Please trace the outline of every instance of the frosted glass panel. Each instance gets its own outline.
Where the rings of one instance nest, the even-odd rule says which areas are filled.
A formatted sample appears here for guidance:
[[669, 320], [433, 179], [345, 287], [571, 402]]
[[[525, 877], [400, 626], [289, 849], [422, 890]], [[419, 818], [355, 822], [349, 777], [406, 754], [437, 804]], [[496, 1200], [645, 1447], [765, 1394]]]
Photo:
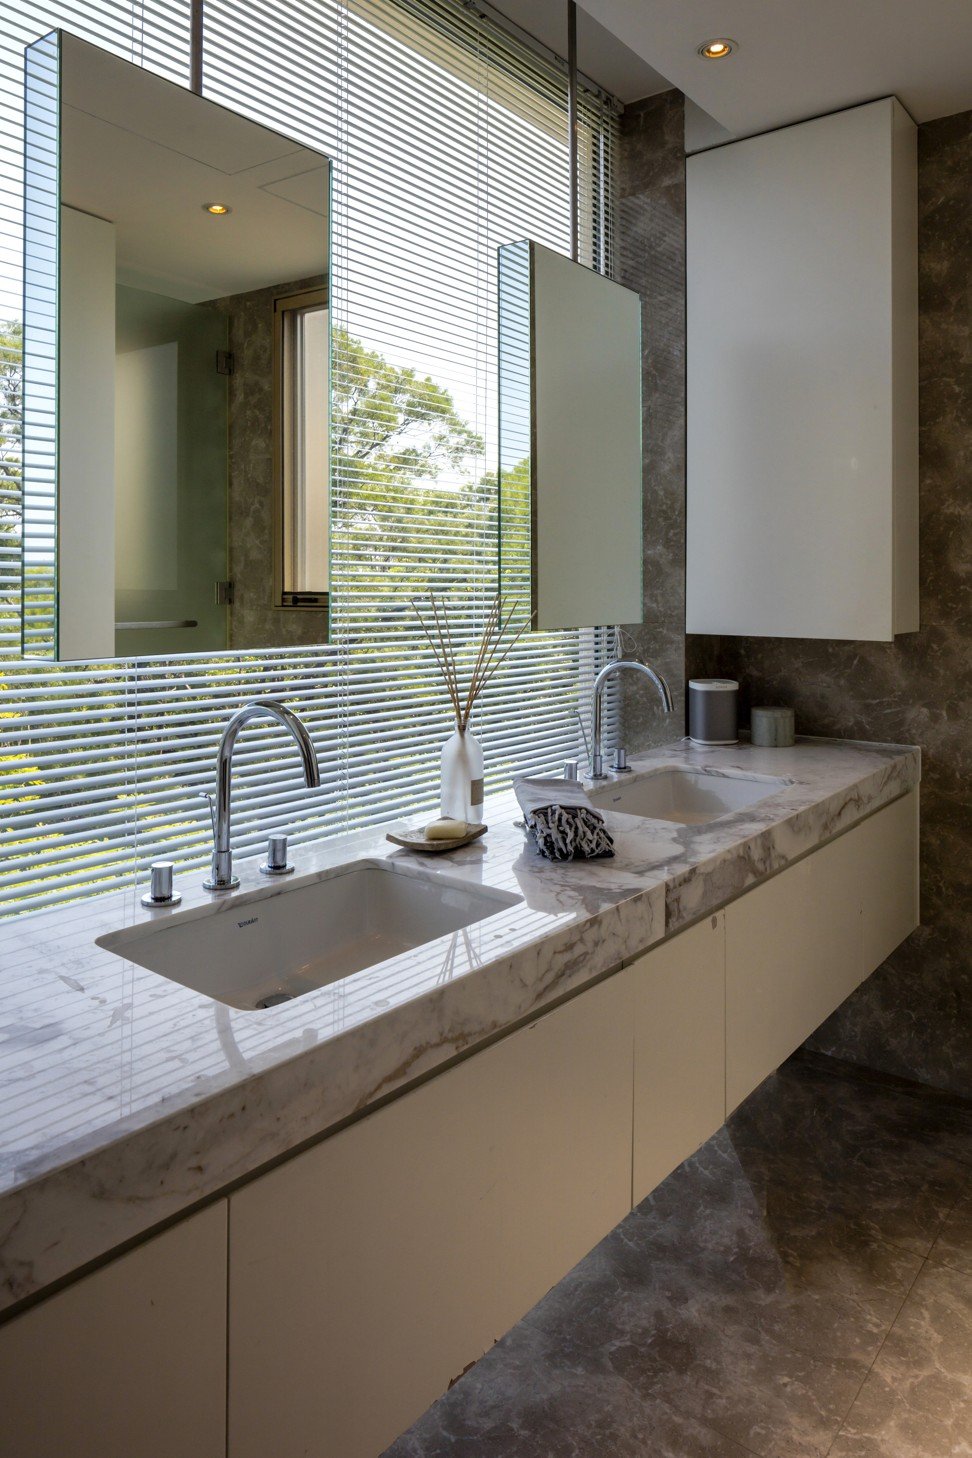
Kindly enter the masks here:
[[218, 352], [228, 349], [228, 317], [212, 305], [191, 303], [119, 284], [115, 298], [115, 558], [116, 652], [139, 657], [162, 651], [177, 652], [187, 639], [211, 652], [226, 647], [228, 609], [215, 601], [214, 582], [228, 578], [227, 533], [228, 492], [227, 443], [229, 408], [227, 379], [214, 368]]
[[117, 590], [174, 589], [178, 586], [178, 513], [176, 503], [178, 464], [178, 344], [171, 342], [119, 353], [116, 358], [116, 390], [115, 471], [118, 488], [115, 501], [116, 545], [115, 580]]

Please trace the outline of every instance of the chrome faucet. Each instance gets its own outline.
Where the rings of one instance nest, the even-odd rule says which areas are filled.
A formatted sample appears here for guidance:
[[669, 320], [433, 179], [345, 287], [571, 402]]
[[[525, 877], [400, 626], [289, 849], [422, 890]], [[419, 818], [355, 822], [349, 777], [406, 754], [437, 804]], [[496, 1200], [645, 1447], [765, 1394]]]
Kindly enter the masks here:
[[[673, 712], [673, 702], [671, 692], [665, 679], [649, 666], [636, 659], [617, 659], [604, 666], [596, 676], [593, 688], [592, 713], [592, 746], [591, 763], [592, 779], [605, 779], [602, 748], [603, 693], [606, 682], [613, 674], [624, 669], [634, 670], [647, 677], [657, 689], [666, 712]], [[619, 745], [615, 751], [615, 758], [612, 770], [616, 773], [628, 772], [625, 748]]]
[[203, 882], [204, 888], [210, 891], [232, 890], [239, 886], [239, 878], [233, 874], [230, 833], [231, 829], [231, 786], [233, 753], [240, 730], [254, 718], [265, 716], [275, 720], [288, 730], [296, 743], [301, 757], [305, 783], [309, 789], [320, 785], [320, 771], [315, 751], [306, 728], [296, 715], [279, 702], [269, 699], [259, 699], [246, 704], [231, 717], [222, 736], [217, 757], [217, 785], [214, 805], [212, 796], [206, 795], [210, 803], [214, 842], [210, 877]]

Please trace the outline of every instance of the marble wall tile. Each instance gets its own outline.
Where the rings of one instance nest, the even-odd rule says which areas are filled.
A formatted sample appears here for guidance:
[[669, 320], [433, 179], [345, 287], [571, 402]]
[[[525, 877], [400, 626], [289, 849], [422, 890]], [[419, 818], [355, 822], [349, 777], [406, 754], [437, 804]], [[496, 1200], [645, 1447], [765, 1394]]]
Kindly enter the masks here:
[[680, 92], [669, 91], [627, 108], [622, 119], [619, 179], [619, 281], [640, 292], [643, 302], [644, 624], [625, 629], [634, 641], [634, 650], [668, 678], [675, 700], [675, 714], [667, 716], [654, 693], [641, 681], [624, 679], [621, 686], [626, 744], [635, 750], [667, 741], [681, 733], [684, 721], [685, 351], [685, 212], [684, 101]]
[[819, 1029], [811, 1044], [820, 1050], [961, 1093], [972, 1092], [972, 762], [972, 410], [972, 293], [972, 194], [967, 183], [972, 160], [972, 111], [921, 125], [919, 133], [920, 394], [920, 520], [921, 630], [891, 644], [692, 636], [687, 639], [687, 674], [737, 676], [743, 685], [743, 722], [750, 703], [783, 703], [795, 706], [798, 732], [920, 744], [923, 755], [922, 816], [922, 927]]

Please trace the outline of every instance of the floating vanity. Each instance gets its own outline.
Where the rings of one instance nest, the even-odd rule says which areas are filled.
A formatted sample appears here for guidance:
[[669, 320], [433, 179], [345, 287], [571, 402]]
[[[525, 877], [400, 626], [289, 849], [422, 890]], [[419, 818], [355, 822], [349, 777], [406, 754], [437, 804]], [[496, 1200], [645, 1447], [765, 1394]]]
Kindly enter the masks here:
[[[23, 1458], [64, 1451], [66, 1422], [76, 1451], [249, 1458], [313, 1453], [373, 1458], [641, 1199], [724, 1122], [726, 1115], [821, 1023], [917, 924], [918, 750], [805, 739], [791, 749], [661, 747], [593, 792], [617, 842], [613, 861], [546, 864], [525, 845], [512, 796], [489, 803], [487, 839], [431, 864], [410, 859], [376, 832], [300, 848], [296, 876], [269, 887], [253, 862], [240, 862], [241, 892], [213, 899], [185, 872], [178, 911], [144, 911], [133, 891], [0, 926], [6, 992], [0, 1183], [0, 1396], [9, 1441]], [[278, 1003], [262, 979], [271, 956], [313, 970]]]

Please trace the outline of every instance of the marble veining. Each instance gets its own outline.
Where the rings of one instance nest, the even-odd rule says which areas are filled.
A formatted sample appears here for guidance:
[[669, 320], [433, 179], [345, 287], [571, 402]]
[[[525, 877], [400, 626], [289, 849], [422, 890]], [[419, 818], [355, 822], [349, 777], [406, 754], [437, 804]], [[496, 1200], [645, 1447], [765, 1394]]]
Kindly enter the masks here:
[[236, 1011], [96, 946], [105, 933], [190, 911], [204, 916], [229, 914], [266, 887], [254, 859], [238, 861], [242, 891], [232, 898], [209, 898], [193, 877], [183, 876], [181, 912], [144, 912], [135, 892], [114, 894], [0, 925], [4, 1002], [0, 1041], [0, 1307], [5, 1309], [233, 1182], [598, 978], [916, 785], [920, 773], [918, 751], [894, 746], [806, 740], [787, 750], [698, 749], [679, 741], [634, 759], [636, 774], [669, 763], [777, 775], [792, 783], [762, 802], [703, 826], [682, 826], [608, 813], [617, 853], [613, 860], [557, 865], [541, 860], [523, 839], [512, 794], [489, 802], [487, 837], [430, 865], [388, 845], [382, 830], [300, 847], [301, 879], [316, 880], [353, 860], [389, 858], [419, 877], [443, 875], [514, 894], [520, 901], [473, 925], [267, 1011]]

